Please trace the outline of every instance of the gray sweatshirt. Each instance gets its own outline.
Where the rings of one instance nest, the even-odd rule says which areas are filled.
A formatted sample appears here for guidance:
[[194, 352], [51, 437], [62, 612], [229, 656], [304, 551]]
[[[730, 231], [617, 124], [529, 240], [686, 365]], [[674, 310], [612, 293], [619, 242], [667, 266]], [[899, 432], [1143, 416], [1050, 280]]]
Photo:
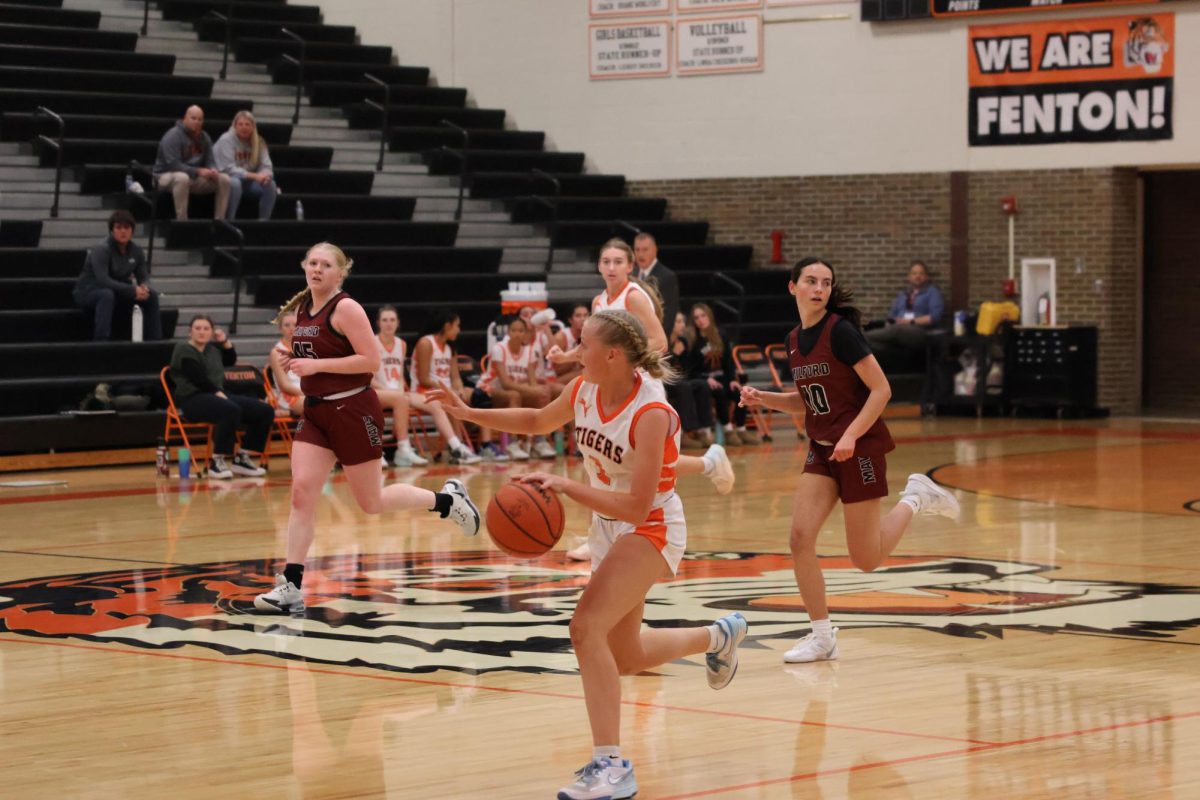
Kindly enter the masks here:
[[180, 120], [160, 139], [153, 172], [155, 176], [171, 172], [183, 172], [192, 178], [196, 178], [198, 167], [215, 168], [212, 140], [203, 130], [196, 139], [191, 136]]
[[214, 146], [214, 156], [217, 170], [236, 178], [242, 178], [248, 172], [273, 174], [273, 166], [265, 141], [260, 148], [258, 164], [251, 162], [252, 148], [248, 145], [241, 142], [232, 128], [221, 135]]

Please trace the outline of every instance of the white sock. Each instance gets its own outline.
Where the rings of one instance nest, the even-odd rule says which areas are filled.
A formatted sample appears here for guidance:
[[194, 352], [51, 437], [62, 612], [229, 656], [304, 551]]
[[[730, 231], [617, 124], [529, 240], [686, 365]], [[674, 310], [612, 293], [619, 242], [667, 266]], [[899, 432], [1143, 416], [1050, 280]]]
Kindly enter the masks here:
[[715, 460], [707, 454], [702, 457], [702, 461], [704, 465], [702, 474], [705, 476], [711, 476], [715, 469]]
[[829, 618], [817, 620], [811, 620], [812, 630], [818, 640], [829, 641], [832, 637], [832, 624]]
[[713, 653], [717, 652], [725, 645], [725, 636], [718, 625], [715, 623], [706, 627], [709, 634], [709, 644], [706, 652]]
[[398, 449], [411, 449], [411, 444], [408, 438], [398, 439], [397, 444]]
[[608, 758], [615, 760], [619, 762], [621, 760], [620, 753], [620, 749], [619, 745], [610, 745], [608, 746], [595, 746], [593, 749], [593, 759]]
[[899, 502], [908, 505], [912, 510], [914, 515], [921, 513], [921, 504], [920, 497], [915, 494], [903, 494], [901, 497]]
[[454, 450], [460, 448], [463, 444], [459, 438], [455, 436], [448, 441], [448, 445], [449, 449]]

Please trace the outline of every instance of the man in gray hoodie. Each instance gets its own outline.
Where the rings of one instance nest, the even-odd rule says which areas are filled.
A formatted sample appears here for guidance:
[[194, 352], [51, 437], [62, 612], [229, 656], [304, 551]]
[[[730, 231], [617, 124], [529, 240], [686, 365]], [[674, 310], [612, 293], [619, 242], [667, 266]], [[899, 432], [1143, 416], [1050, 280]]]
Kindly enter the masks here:
[[200, 107], [192, 106], [187, 109], [183, 118], [167, 131], [160, 141], [153, 171], [159, 187], [172, 192], [177, 220], [188, 220], [188, 203], [190, 194], [216, 193], [215, 218], [230, 218], [229, 202], [231, 190], [230, 176], [216, 170], [212, 139], [203, 131], [204, 113]]
[[162, 339], [161, 321], [159, 309], [159, 293], [149, 286], [149, 278], [144, 251], [132, 239], [135, 223], [133, 216], [126, 210], [113, 211], [108, 222], [110, 234], [104, 241], [88, 250], [86, 260], [73, 292], [76, 305], [81, 308], [94, 308], [94, 340], [105, 341], [110, 339], [114, 311], [118, 303], [127, 309], [136, 304], [142, 307], [144, 318], [144, 338], [149, 341]]

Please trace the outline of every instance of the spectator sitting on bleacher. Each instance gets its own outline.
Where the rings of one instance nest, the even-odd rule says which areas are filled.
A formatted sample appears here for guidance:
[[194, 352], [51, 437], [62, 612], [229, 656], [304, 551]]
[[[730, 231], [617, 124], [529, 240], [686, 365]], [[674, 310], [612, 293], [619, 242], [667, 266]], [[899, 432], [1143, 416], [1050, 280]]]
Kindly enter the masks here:
[[885, 327], [867, 330], [865, 334], [872, 351], [886, 374], [924, 368], [926, 340], [929, 331], [939, 326], [944, 309], [944, 299], [939, 289], [931, 283], [928, 269], [923, 262], [916, 260], [911, 263], [906, 288], [898, 293], [891, 306]]
[[272, 348], [269, 355], [269, 365], [275, 387], [276, 416], [291, 416], [300, 417], [303, 411], [304, 401], [299, 378], [293, 371], [283, 369], [284, 358], [292, 358], [292, 340], [297, 318], [296, 312], [292, 310], [280, 314], [278, 321], [280, 339]]
[[[215, 327], [210, 317], [200, 314], [192, 318], [189, 328], [189, 340], [175, 344], [170, 363], [170, 375], [174, 385], [173, 395], [180, 412], [188, 422], [214, 423], [211, 445], [212, 456], [208, 466], [209, 478], [230, 478], [235, 474], [246, 476], [262, 476], [266, 471], [257, 465], [274, 421], [274, 409], [258, 399], [224, 393], [224, 368], [236, 364], [236, 351], [223, 330]], [[244, 424], [247, 429], [243, 447], [234, 455], [237, 428]]]
[[214, 217], [228, 219], [232, 216], [230, 207], [231, 185], [230, 176], [217, 171], [211, 138], [203, 131], [204, 113], [199, 106], [190, 106], [182, 119], [166, 132], [160, 141], [153, 172], [159, 188], [170, 190], [173, 196], [176, 220], [187, 221], [190, 194], [216, 193]]
[[270, 220], [279, 190], [274, 182], [273, 167], [266, 143], [258, 133], [256, 119], [250, 111], [242, 110], [235, 115], [231, 128], [219, 137], [214, 147], [215, 168], [231, 178], [231, 187], [229, 206], [229, 219], [235, 218], [243, 195], [258, 201], [258, 219]]
[[126, 210], [117, 210], [110, 215], [108, 222], [109, 235], [104, 241], [88, 250], [84, 265], [73, 291], [74, 301], [79, 308], [94, 309], [94, 341], [110, 340], [113, 315], [118, 304], [123, 308], [131, 308], [135, 304], [143, 309], [143, 331], [145, 340], [158, 340], [162, 338], [161, 321], [159, 309], [159, 293], [150, 287], [144, 251], [132, 239], [135, 223], [133, 216]]
[[[741, 388], [735, 369], [732, 356], [732, 343], [727, 341], [718, 330], [711, 307], [703, 303], [697, 303], [691, 309], [693, 327], [696, 331], [689, 356], [687, 377], [704, 379], [712, 392], [717, 418], [724, 428], [725, 443], [736, 446], [741, 444], [756, 445], [760, 443], [759, 435], [746, 429], [747, 410], [737, 403]], [[734, 404], [732, 419], [730, 413], [730, 404]]]
[[[686, 449], [708, 448], [713, 442], [713, 396], [706, 379], [697, 379], [681, 377], [677, 382], [666, 384], [666, 391], [669, 402], [679, 415], [682, 432], [682, 446]], [[674, 324], [668, 337], [668, 360], [681, 376], [686, 373], [686, 363], [692, 344], [686, 316], [683, 312], [677, 312]]]

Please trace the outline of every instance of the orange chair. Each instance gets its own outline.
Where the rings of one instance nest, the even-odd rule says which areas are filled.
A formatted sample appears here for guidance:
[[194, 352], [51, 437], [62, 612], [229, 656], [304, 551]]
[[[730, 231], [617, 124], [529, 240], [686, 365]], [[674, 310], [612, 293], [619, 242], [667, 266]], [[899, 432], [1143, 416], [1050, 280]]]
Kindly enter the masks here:
[[[781, 343], [770, 344], [766, 349], [766, 358], [775, 385], [781, 392], [796, 392], [795, 384], [790, 378], [790, 365], [786, 345]], [[804, 434], [804, 413], [791, 415], [798, 434]]]
[[[738, 376], [744, 375], [746, 384], [761, 387], [772, 375], [766, 355], [758, 345], [734, 345], [732, 355]], [[769, 415], [761, 408], [749, 409], [754, 426], [760, 433], [764, 441], [771, 441], [771, 432]]]
[[[170, 366], [165, 366], [160, 372], [160, 380], [168, 404], [164, 434], [164, 439], [170, 452], [173, 443], [180, 443], [189, 450], [191, 457], [193, 474], [197, 477], [201, 476], [211, 457], [211, 444], [214, 425], [210, 423], [197, 422], [193, 423], [185, 421], [177, 407], [173, 395], [169, 374]], [[205, 440], [205, 457], [197, 462], [197, 453], [189, 436], [189, 430], [193, 437], [202, 436]]]
[[[296, 426], [298, 419], [290, 414], [286, 416], [276, 415], [274, 419], [275, 430], [279, 435], [280, 440], [284, 448], [283, 453], [290, 456]], [[277, 409], [278, 398], [271, 371], [270, 365], [262, 367], [263, 382], [265, 393], [265, 402]], [[271, 439], [269, 436], [263, 454], [264, 461], [271, 453]]]

